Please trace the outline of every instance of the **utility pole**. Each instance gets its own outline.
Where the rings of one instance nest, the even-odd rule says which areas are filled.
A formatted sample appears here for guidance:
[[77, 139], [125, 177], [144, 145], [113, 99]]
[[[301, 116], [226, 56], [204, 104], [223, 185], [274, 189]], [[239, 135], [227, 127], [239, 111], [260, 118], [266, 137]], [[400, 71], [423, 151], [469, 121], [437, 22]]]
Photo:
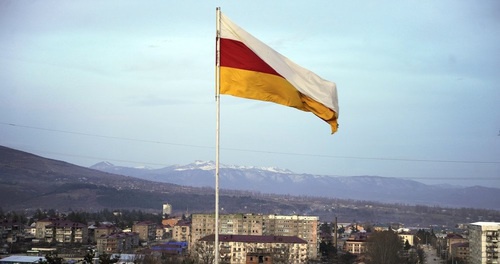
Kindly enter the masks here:
[[337, 238], [338, 240], [338, 232], [337, 217], [335, 217], [334, 226], [334, 246], [336, 250], [338, 250], [338, 246], [337, 242], [338, 244]]

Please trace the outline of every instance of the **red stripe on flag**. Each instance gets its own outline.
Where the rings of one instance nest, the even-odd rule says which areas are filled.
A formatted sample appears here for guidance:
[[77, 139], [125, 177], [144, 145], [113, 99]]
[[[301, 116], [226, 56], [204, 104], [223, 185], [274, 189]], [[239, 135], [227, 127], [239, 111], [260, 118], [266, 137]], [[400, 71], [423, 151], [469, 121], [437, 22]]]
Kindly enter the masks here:
[[259, 72], [277, 75], [282, 76], [278, 73], [243, 43], [235, 40], [220, 38], [220, 65], [224, 67], [228, 67]]

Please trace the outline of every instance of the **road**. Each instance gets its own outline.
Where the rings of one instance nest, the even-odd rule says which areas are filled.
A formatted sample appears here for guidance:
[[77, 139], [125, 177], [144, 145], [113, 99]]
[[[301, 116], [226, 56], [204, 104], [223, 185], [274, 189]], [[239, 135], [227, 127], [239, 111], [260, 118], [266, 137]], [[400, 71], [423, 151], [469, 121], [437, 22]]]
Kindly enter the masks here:
[[428, 245], [423, 247], [426, 257], [425, 263], [428, 264], [439, 264], [444, 263], [438, 256], [436, 253], [436, 251], [432, 246]]

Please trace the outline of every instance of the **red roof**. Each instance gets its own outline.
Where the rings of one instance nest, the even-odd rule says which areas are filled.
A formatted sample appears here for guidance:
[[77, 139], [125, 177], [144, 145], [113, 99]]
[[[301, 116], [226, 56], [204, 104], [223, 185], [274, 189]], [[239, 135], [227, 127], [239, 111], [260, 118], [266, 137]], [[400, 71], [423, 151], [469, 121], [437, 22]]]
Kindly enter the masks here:
[[[295, 243], [306, 244], [308, 242], [296, 236], [264, 236], [242, 235], [219, 234], [219, 242], [235, 242], [258, 243]], [[215, 235], [211, 234], [200, 239], [200, 241], [213, 242], [215, 239]]]

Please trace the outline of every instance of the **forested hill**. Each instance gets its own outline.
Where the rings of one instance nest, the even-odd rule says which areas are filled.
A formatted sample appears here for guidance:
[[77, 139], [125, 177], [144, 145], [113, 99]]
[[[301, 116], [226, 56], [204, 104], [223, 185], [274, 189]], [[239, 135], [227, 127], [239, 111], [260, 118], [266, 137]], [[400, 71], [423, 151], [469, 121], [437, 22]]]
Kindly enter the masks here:
[[[40, 208], [45, 209], [55, 209], [63, 212], [72, 210], [93, 212], [105, 209], [124, 209], [128, 210], [139, 209], [151, 212], [161, 213], [162, 203], [167, 202], [173, 206], [174, 214], [191, 213], [214, 213], [214, 188], [191, 187], [173, 184], [156, 182], [99, 171], [74, 165], [64, 162], [45, 158], [28, 153], [0, 146], [0, 206], [3, 211], [18, 210], [25, 212], [35, 211]], [[221, 190], [220, 201], [220, 213], [248, 213], [312, 215], [319, 216], [322, 221], [331, 221], [335, 217], [344, 222], [356, 221], [377, 223], [398, 222], [414, 225], [438, 224], [449, 225], [478, 221], [495, 221], [500, 219], [500, 212], [495, 210], [473, 209], [462, 208], [458, 209], [434, 206], [391, 204], [369, 201], [358, 201], [351, 199], [343, 199], [319, 197], [270, 194], [228, 189]]]

